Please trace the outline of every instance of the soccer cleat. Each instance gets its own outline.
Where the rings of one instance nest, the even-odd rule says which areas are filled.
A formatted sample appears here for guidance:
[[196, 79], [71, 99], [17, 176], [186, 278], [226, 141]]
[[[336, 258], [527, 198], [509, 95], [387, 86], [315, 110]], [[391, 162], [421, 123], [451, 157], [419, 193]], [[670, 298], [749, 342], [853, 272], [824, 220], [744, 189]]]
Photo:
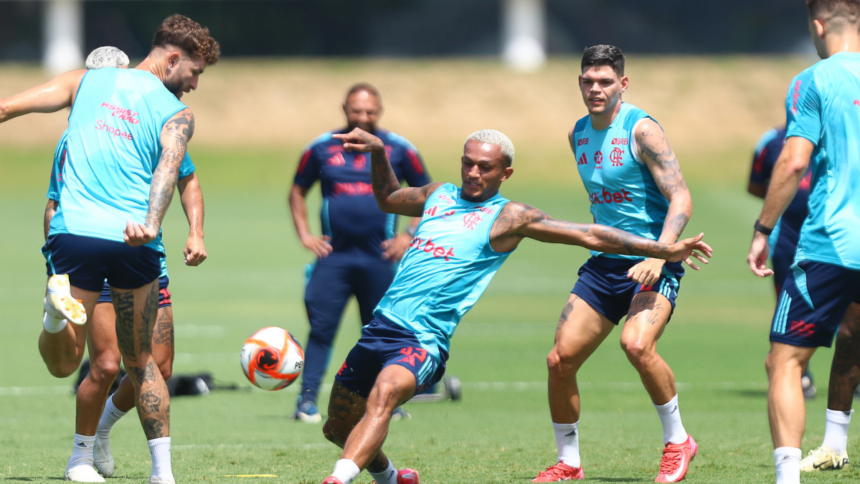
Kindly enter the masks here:
[[81, 325], [87, 323], [87, 315], [84, 307], [80, 301], [75, 299], [71, 296], [69, 279], [67, 274], [59, 275], [55, 274], [48, 279], [47, 286], [47, 292], [44, 302], [44, 308], [47, 313], [58, 319], [65, 319], [70, 322], [77, 325]]
[[694, 439], [688, 433], [688, 438], [683, 444], [675, 444], [669, 443], [665, 445], [660, 467], [660, 471], [655, 481], [658, 483], [671, 483], [678, 482], [684, 479], [688, 470], [690, 463], [698, 452], [698, 447]]
[[331, 476], [330, 476], [323, 480], [321, 484], [343, 484], [342, 481], [335, 477]]
[[813, 376], [811, 372], [807, 371], [808, 372], [804, 373], [801, 379], [801, 384], [803, 392], [804, 399], [810, 400], [815, 398], [817, 394], [817, 388]]
[[148, 484], [175, 484], [175, 480], [171, 477], [153, 477], [155, 476], [149, 478]]
[[322, 419], [321, 415], [314, 401], [312, 400], [301, 400], [293, 414], [292, 413], [291, 419], [308, 423], [320, 423]]
[[67, 481], [79, 482], [100, 483], [106, 482], [104, 478], [90, 465], [79, 465], [66, 470], [64, 477]]
[[801, 460], [800, 467], [801, 472], [814, 472], [824, 470], [838, 470], [849, 464], [849, 460], [847, 450], [838, 455], [835, 451], [823, 445], [810, 451], [807, 456]]
[[[419, 484], [419, 475], [417, 470], [409, 468], [398, 470], [397, 475], [397, 484]], [[373, 481], [373, 484], [377, 484], [377, 481]]]
[[567, 465], [562, 462], [556, 464], [539, 473], [537, 477], [530, 482], [537, 482], [535, 483], [548, 482], [556, 482], [561, 481], [580, 480], [584, 478], [584, 473], [582, 467], [576, 468]]
[[409, 420], [412, 419], [411, 414], [401, 407], [396, 407], [393, 411], [391, 417], [391, 421]]
[[111, 452], [109, 439], [102, 439], [97, 437], [94, 446], [94, 466], [101, 475], [105, 477], [112, 477], [115, 469], [114, 462]]

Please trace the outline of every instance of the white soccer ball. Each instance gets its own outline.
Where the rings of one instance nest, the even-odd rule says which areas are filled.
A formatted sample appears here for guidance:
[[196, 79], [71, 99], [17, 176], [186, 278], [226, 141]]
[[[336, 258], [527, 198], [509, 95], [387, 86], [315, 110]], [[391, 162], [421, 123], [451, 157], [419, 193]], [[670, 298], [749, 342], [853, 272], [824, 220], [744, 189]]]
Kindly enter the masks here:
[[302, 347], [288, 331], [277, 327], [267, 327], [258, 331], [246, 340], [241, 352], [240, 361], [244, 373], [251, 383], [264, 390], [273, 391], [285, 388], [294, 382], [302, 372], [304, 361], [304, 353]]

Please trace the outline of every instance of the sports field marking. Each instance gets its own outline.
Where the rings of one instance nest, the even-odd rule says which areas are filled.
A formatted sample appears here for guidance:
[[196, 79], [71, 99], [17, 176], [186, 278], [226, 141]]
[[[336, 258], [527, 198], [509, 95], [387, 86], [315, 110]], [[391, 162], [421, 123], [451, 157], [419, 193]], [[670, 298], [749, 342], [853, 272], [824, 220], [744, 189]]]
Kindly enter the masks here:
[[247, 475], [224, 475], [224, 477], [228, 477], [249, 478], [269, 478], [278, 477], [277, 475], [267, 474], [249, 474]]

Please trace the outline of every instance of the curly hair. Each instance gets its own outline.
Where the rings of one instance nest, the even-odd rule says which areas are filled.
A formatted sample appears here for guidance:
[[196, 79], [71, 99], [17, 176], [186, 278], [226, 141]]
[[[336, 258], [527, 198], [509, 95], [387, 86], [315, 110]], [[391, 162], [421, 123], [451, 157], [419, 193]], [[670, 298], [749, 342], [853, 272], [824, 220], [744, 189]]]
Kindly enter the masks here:
[[163, 21], [156, 32], [152, 44], [153, 48], [160, 47], [173, 46], [181, 49], [192, 56], [204, 59], [207, 65], [216, 64], [220, 56], [220, 45], [210, 34], [208, 28], [204, 28], [200, 24], [185, 16], [178, 14], [174, 14]]

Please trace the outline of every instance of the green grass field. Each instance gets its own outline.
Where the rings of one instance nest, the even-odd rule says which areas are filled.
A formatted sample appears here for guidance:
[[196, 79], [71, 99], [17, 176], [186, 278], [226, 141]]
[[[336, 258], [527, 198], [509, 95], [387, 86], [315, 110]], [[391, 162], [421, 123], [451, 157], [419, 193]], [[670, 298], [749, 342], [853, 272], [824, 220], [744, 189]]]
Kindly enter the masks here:
[[[551, 347], [557, 317], [587, 253], [582, 249], [526, 243], [507, 262], [455, 335], [448, 369], [465, 383], [462, 402], [406, 405], [414, 420], [394, 423], [385, 448], [396, 465], [418, 467], [424, 483], [524, 483], [555, 460], [555, 445], [547, 407], [545, 356]], [[677, 311], [659, 347], [677, 377], [685, 426], [699, 441], [700, 452], [687, 479], [692, 483], [773, 483], [772, 451], [766, 416], [766, 379], [763, 365], [774, 298], [771, 282], [754, 279], [744, 264], [758, 202], [743, 192], [744, 181], [714, 183], [703, 173], [689, 178], [696, 209], [687, 234], [703, 231], [716, 251], [711, 265], [684, 278]], [[267, 324], [286, 327], [304, 341], [308, 330], [302, 302], [303, 267], [312, 257], [297, 244], [283, 201], [298, 147], [282, 150], [197, 149], [194, 153], [206, 198], [206, 241], [210, 259], [198, 269], [180, 264], [187, 225], [176, 203], [165, 225], [177, 333], [175, 374], [209, 371], [219, 380], [247, 385], [237, 359], [244, 338]], [[46, 372], [36, 349], [44, 282], [41, 221], [52, 148], [3, 150], [0, 160], [0, 215], [4, 236], [0, 238], [0, 314], [4, 314], [0, 337], [0, 481], [51, 482], [62, 478], [74, 429], [74, 402], [70, 380], [56, 380]], [[178, 482], [274, 482], [316, 484], [329, 473], [340, 452], [322, 436], [321, 427], [294, 423], [286, 418], [293, 409], [296, 387], [273, 393], [260, 391], [216, 392], [206, 397], [176, 398], [172, 403], [173, 466]], [[583, 408], [580, 443], [587, 481], [603, 482], [652, 482], [657, 473], [662, 445], [659, 420], [636, 374], [619, 348], [617, 331], [586, 365], [581, 374]], [[505, 196], [541, 207], [555, 216], [580, 221], [591, 220], [581, 185], [564, 157], [547, 164], [553, 169], [513, 179], [502, 189]], [[112, 444], [119, 476], [108, 482], [144, 482], [150, 472], [149, 453], [136, 417], [131, 414], [115, 427]], [[804, 451], [818, 445], [823, 435], [826, 386], [831, 350], [822, 350], [811, 362], [819, 384], [819, 397], [810, 402]], [[336, 368], [359, 335], [357, 309], [349, 306], [331, 365]], [[436, 179], [457, 181], [456, 158], [435, 156], [426, 160]], [[858, 482], [860, 470], [849, 470], [804, 477], [804, 482]], [[278, 477], [251, 479], [229, 477], [242, 474], [272, 474]], [[859, 438], [850, 440], [849, 454], [860, 456]], [[372, 479], [364, 473], [358, 482], [368, 484]], [[731, 148], [745, 154], [745, 145]]]

